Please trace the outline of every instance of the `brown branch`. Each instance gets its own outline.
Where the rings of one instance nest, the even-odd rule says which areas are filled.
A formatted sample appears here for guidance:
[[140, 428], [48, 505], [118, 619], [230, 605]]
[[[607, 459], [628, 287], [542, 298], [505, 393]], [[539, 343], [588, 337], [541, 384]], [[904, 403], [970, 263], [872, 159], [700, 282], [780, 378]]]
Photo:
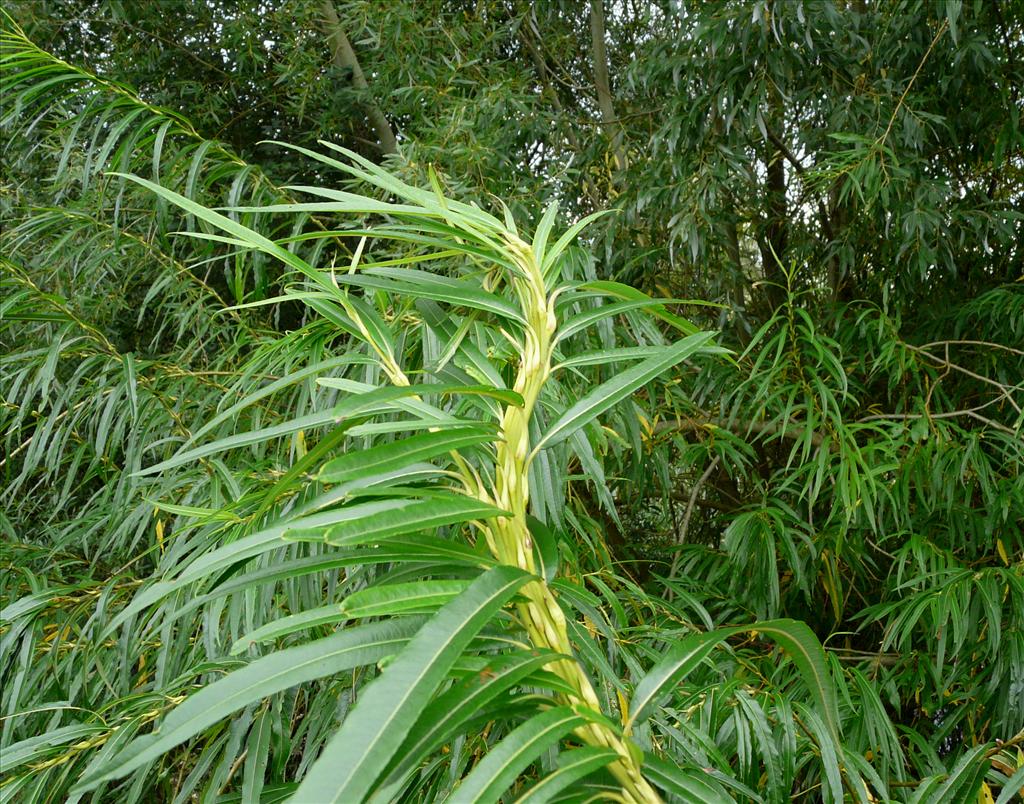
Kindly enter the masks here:
[[341, 25], [333, 4], [332, 0], [322, 0], [322, 12], [329, 33], [333, 41], [332, 53], [334, 65], [339, 68], [351, 70], [353, 86], [367, 95], [366, 106], [368, 119], [379, 141], [378, 146], [384, 154], [397, 154], [398, 150], [396, 137], [384, 113], [369, 94], [369, 86], [356, 55]]
[[[789, 148], [775, 133], [771, 128], [766, 125], [765, 131], [770, 141], [792, 166], [802, 181], [806, 181], [806, 169]], [[818, 198], [817, 202], [818, 210], [824, 234], [830, 241], [834, 239], [835, 235], [833, 226], [822, 201]]]
[[1000, 397], [995, 397], [984, 404], [972, 408], [936, 413], [899, 414], [895, 413], [870, 415], [857, 420], [860, 423], [881, 420], [915, 420], [923, 418], [934, 419], [944, 419], [955, 418], [964, 416], [976, 419], [986, 425], [1011, 435], [1017, 434], [1013, 429], [1001, 423], [980, 415], [977, 412], [999, 401]]
[[917, 353], [934, 362], [940, 367], [955, 370], [980, 382], [996, 387], [1000, 392], [1000, 396], [1008, 401], [1018, 414], [1022, 413], [1021, 407], [1013, 398], [1010, 392], [1021, 390], [1021, 385], [1013, 386], [1005, 385], [982, 375], [976, 373], [945, 358], [938, 357], [921, 347], [917, 347], [910, 344], [904, 344], [905, 348]]
[[897, 653], [880, 653], [838, 648], [828, 648], [829, 653], [834, 654], [841, 662], [858, 663], [867, 661], [877, 666], [894, 667], [907, 658]]
[[918, 348], [927, 349], [934, 346], [957, 345], [973, 345], [1008, 351], [1013, 354], [1024, 356], [1024, 350], [1020, 350], [997, 343], [985, 341], [975, 340], [952, 339], [948, 340], [935, 341], [924, 344]]

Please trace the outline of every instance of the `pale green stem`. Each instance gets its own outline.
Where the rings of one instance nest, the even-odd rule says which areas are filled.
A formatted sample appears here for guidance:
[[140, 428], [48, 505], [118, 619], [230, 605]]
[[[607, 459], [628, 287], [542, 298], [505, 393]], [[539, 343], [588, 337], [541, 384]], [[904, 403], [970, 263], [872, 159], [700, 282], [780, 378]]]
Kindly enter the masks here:
[[[481, 527], [496, 558], [536, 574], [531, 537], [526, 518], [529, 499], [528, 472], [530, 451], [529, 422], [542, 389], [550, 374], [553, 340], [557, 325], [554, 309], [554, 296], [547, 295], [542, 276], [529, 246], [520, 240], [508, 242], [527, 278], [515, 280], [526, 319], [521, 362], [514, 389], [524, 400], [522, 407], [506, 406], [501, 424], [501, 439], [498, 443], [493, 502], [511, 516], [498, 518], [490, 525]], [[570, 656], [572, 652], [564, 614], [549, 586], [541, 579], [525, 585], [521, 593], [528, 601], [518, 604], [520, 618], [533, 645]], [[611, 748], [620, 756], [608, 768], [622, 786], [622, 799], [631, 804], [660, 802], [661, 798], [643, 777], [638, 760], [625, 741], [603, 724], [593, 723], [576, 730], [576, 736], [589, 745]], [[574, 693], [559, 695], [563, 703], [601, 712], [600, 701], [578, 661], [567, 659], [552, 664], [552, 670], [572, 687]]]

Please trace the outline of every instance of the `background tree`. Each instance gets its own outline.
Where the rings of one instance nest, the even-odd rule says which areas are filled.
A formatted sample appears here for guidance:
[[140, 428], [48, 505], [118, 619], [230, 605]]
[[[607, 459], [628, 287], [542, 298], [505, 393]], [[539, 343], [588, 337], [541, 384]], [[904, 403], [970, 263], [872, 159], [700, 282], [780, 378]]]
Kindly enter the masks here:
[[[649, 782], [684, 799], [1011, 800], [1021, 781], [1024, 577], [1024, 293], [1021, 282], [1023, 7], [1013, 2], [502, 2], [349, 3], [192, 0], [156, 4], [15, 0], [3, 34], [2, 313], [3, 532], [3, 800], [57, 800], [131, 746], [197, 690], [338, 637], [321, 609], [391, 582], [462, 583], [469, 572], [418, 552], [419, 563], [348, 566], [328, 548], [303, 543], [237, 555], [231, 546], [308, 511], [326, 487], [319, 464], [397, 438], [374, 429], [338, 435], [323, 417], [352, 389], [382, 382], [381, 353], [433, 381], [511, 386], [520, 356], [474, 308], [417, 306], [390, 284], [326, 300], [297, 263], [341, 275], [358, 262], [420, 259], [425, 242], [361, 235], [354, 208], [298, 207], [310, 186], [424, 203], [413, 187], [511, 216], [526, 239], [554, 224], [541, 216], [552, 200], [568, 222], [605, 210], [558, 259], [566, 280], [594, 283], [557, 307], [558, 325], [580, 324], [560, 348], [567, 373], [547, 389], [530, 441], [563, 410], [678, 336], [709, 328], [732, 354], [697, 353], [538, 458], [530, 470], [530, 514], [551, 540], [554, 593], [568, 611], [568, 637], [604, 711], [644, 752]], [[375, 673], [372, 667], [250, 693], [232, 722], [195, 726], [183, 743], [95, 795], [142, 800], [279, 800], [293, 793]], [[412, 801], [438, 798], [518, 739], [536, 711], [513, 680], [438, 752], [410, 750], [377, 789]], [[838, 743], [812, 683], [749, 628], [778, 617], [806, 621], [824, 645], [837, 690]], [[615, 782], [596, 753], [559, 766], [550, 752], [522, 765], [508, 779], [515, 795], [549, 778], [599, 794]], [[389, 170], [354, 176], [308, 156], [323, 139]], [[290, 257], [229, 232], [210, 210], [281, 245]], [[393, 342], [382, 351], [356, 322], [372, 311]], [[476, 257], [445, 257], [431, 269], [459, 278]], [[395, 211], [361, 202], [369, 224], [398, 225]], [[671, 663], [697, 638], [708, 661]], [[494, 410], [471, 394], [443, 411]], [[704, 635], [724, 626], [739, 629], [716, 648]], [[241, 637], [255, 632], [268, 647], [249, 649]], [[110, 172], [151, 179], [160, 193]]]

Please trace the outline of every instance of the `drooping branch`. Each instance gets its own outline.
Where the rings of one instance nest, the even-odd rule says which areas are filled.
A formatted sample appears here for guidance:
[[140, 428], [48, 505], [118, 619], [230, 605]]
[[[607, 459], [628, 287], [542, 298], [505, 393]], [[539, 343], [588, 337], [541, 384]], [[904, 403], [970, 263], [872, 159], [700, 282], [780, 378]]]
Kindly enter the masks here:
[[322, 10], [328, 32], [332, 40], [332, 54], [334, 65], [339, 68], [351, 70], [353, 86], [367, 95], [365, 103], [368, 118], [378, 140], [378, 144], [383, 154], [398, 154], [398, 149], [395, 134], [382, 110], [369, 95], [369, 86], [357, 57], [335, 11], [332, 0], [323, 0]]

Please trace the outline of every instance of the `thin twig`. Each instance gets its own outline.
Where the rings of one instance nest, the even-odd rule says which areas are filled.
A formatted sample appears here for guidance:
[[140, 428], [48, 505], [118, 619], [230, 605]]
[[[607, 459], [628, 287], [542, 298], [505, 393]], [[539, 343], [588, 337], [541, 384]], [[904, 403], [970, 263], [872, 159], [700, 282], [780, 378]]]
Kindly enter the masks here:
[[710, 476], [720, 462], [722, 456], [718, 455], [714, 459], [705, 470], [692, 488], [681, 528], [677, 536], [677, 543], [685, 543], [687, 533], [691, 517], [696, 503], [696, 499], [700, 489]]
[[991, 385], [999, 389], [1001, 396], [1008, 401], [1018, 414], [1022, 413], [1021, 407], [1011, 396], [1010, 392], [1020, 390], [1021, 386], [1008, 386], [972, 371], [952, 362], [947, 358], [941, 358], [929, 352], [922, 347], [918, 347], [908, 344], [903, 345], [912, 351], [916, 352], [933, 361], [940, 366], [950, 368], [973, 378], [983, 383]]
[[1003, 350], [1019, 356], [1024, 356], [1024, 350], [1020, 350], [997, 343], [985, 341], [975, 340], [949, 339], [951, 340], [945, 340], [935, 341], [924, 344], [917, 348], [926, 349], [934, 346], [953, 345], [972, 345], [989, 347], [990, 348]]
[[937, 33], [930, 44], [908, 84], [901, 96], [894, 110], [884, 133], [875, 143], [879, 146], [884, 145], [891, 130], [899, 111], [934, 47], [948, 26], [948, 20], [944, 20]]
[[[653, 427], [653, 434], [661, 434], [669, 432], [683, 432], [691, 430], [698, 430], [710, 425], [734, 432], [745, 429], [749, 432], [765, 435], [777, 435], [781, 437], [796, 440], [802, 439], [805, 435], [807, 429], [804, 425], [796, 424], [786, 426], [772, 422], [763, 422], [747, 420], [728, 420], [703, 414], [701, 420], [691, 419], [660, 422]], [[824, 435], [812, 431], [811, 442], [814, 446], [821, 446], [824, 441]]]

